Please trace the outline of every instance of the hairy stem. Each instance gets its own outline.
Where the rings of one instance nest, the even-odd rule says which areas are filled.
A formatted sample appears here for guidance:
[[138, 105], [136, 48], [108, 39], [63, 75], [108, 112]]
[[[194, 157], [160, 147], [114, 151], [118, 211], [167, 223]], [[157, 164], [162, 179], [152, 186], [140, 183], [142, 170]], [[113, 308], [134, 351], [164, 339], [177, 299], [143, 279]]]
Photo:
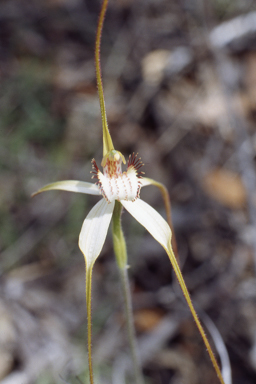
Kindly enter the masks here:
[[121, 225], [121, 216], [122, 206], [120, 202], [116, 201], [114, 210], [113, 215], [112, 227], [114, 250], [116, 258], [120, 273], [123, 295], [127, 330], [130, 347], [135, 379], [135, 384], [144, 384], [141, 365], [139, 357], [137, 344], [135, 332], [133, 315], [131, 294], [128, 275], [127, 255], [125, 239], [123, 233]]

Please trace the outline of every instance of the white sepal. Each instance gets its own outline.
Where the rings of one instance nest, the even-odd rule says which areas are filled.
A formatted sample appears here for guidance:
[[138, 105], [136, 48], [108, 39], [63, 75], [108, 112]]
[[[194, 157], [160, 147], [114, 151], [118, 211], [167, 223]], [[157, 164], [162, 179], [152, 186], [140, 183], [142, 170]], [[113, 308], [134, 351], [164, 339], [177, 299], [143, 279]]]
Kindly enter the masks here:
[[171, 236], [172, 236], [170, 228], [168, 224], [159, 213], [148, 204], [141, 199], [137, 199], [137, 200], [133, 202], [129, 201], [120, 201], [125, 208], [141, 225], [145, 227], [152, 236], [162, 245], [164, 249], [169, 251], [171, 242]]
[[64, 180], [66, 181], [61, 181], [49, 184], [48, 184], [40, 189], [31, 196], [33, 196], [39, 193], [44, 192], [50, 190], [62, 190], [72, 192], [82, 193], [94, 195], [99, 195], [101, 194], [99, 189], [96, 185], [91, 183], [73, 180]]
[[143, 177], [139, 180], [141, 181], [141, 185], [142, 187], [154, 184], [152, 183], [152, 179], [144, 177]]
[[93, 207], [87, 216], [83, 223], [81, 231], [79, 237], [79, 245], [80, 249], [84, 255], [87, 267], [91, 267], [99, 255], [101, 251], [106, 238], [109, 226], [112, 216], [115, 202], [109, 203], [103, 198]]

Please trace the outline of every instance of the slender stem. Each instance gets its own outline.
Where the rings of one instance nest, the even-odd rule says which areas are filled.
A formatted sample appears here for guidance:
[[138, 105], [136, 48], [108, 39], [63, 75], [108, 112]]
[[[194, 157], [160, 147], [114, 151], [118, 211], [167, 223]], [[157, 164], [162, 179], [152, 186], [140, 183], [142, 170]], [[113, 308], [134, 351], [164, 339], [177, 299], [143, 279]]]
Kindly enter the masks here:
[[110, 151], [114, 148], [111, 137], [109, 133], [105, 105], [103, 87], [102, 80], [100, 60], [100, 48], [102, 32], [104, 21], [105, 16], [108, 4], [108, 0], [103, 0], [98, 22], [96, 37], [95, 48], [95, 56], [96, 78], [97, 84], [100, 104], [103, 132], [103, 157]]
[[127, 330], [130, 346], [133, 365], [134, 370], [135, 382], [137, 384], [143, 384], [144, 382], [142, 373], [141, 362], [139, 356], [137, 342], [135, 332], [132, 304], [130, 285], [129, 282], [127, 266], [126, 268], [120, 269], [120, 274], [122, 286], [124, 301], [125, 312], [126, 320]]
[[120, 202], [116, 201], [114, 210], [113, 215], [112, 227], [114, 250], [116, 258], [120, 273], [124, 302], [125, 313], [127, 329], [128, 337], [130, 346], [134, 372], [135, 380], [135, 384], [143, 384], [144, 382], [142, 372], [141, 363], [139, 358], [138, 349], [135, 332], [133, 315], [131, 293], [130, 288], [127, 267], [128, 269], [127, 261], [127, 257], [126, 244], [121, 225], [121, 216], [122, 206]]
[[91, 298], [92, 278], [92, 266], [88, 267], [86, 265], [86, 296], [87, 316], [87, 332], [88, 352], [88, 362], [89, 370], [90, 384], [94, 384], [93, 376], [92, 355], [92, 329], [91, 308]]

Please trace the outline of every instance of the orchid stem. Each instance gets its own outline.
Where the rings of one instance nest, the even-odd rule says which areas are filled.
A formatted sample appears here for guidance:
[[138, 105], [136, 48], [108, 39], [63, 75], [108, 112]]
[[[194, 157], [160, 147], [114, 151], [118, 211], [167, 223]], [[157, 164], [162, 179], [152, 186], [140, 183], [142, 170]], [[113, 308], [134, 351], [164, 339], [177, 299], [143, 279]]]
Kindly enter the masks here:
[[129, 280], [128, 275], [128, 265], [125, 269], [120, 269], [120, 273], [123, 292], [126, 319], [128, 336], [129, 340], [132, 358], [133, 363], [135, 380], [136, 384], [143, 384], [144, 382], [142, 372], [141, 363], [139, 358], [137, 342], [135, 334], [135, 331], [133, 315], [131, 295]]
[[123, 294], [127, 331], [130, 346], [132, 361], [134, 370], [135, 384], [143, 384], [144, 382], [142, 372], [141, 363], [139, 358], [137, 342], [135, 332], [134, 321], [133, 317], [132, 302], [131, 293], [128, 275], [127, 255], [125, 238], [124, 237], [121, 225], [121, 216], [122, 206], [120, 202], [116, 200], [113, 215], [112, 227], [113, 239], [114, 250], [116, 258], [120, 273]]
[[93, 375], [92, 356], [92, 329], [91, 308], [91, 303], [92, 273], [92, 266], [88, 267], [86, 265], [86, 296], [87, 316], [87, 332], [88, 352], [88, 364], [89, 370], [90, 384], [94, 383]]

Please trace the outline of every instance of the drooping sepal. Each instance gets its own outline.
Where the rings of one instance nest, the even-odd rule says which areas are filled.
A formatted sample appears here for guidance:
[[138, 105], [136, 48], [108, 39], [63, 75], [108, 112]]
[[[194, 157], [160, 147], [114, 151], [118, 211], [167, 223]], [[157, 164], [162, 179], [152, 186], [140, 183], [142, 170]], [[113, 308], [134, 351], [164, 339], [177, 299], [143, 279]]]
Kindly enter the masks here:
[[143, 177], [141, 181], [141, 183], [142, 187], [150, 185], [156, 186], [160, 191], [164, 201], [166, 212], [168, 224], [170, 225], [172, 232], [173, 230], [171, 215], [171, 205], [169, 193], [165, 185], [159, 182], [149, 178]]
[[225, 384], [219, 367], [210, 345], [194, 307], [187, 288], [181, 271], [171, 246], [171, 237], [172, 235], [171, 230], [168, 224], [156, 210], [142, 200], [139, 199], [134, 202], [126, 201], [121, 202], [126, 209], [141, 225], [145, 227], [148, 231], [162, 246], [165, 250], [169, 258], [187, 303], [202, 338], [206, 347], [214, 368], [221, 384]]
[[101, 251], [107, 235], [108, 230], [112, 216], [115, 203], [113, 202], [108, 204], [105, 199], [101, 199], [91, 210], [84, 221], [82, 227], [79, 237], [79, 245], [80, 249], [84, 255], [87, 267], [91, 268]]
[[169, 194], [168, 190], [165, 185], [153, 179], [143, 177], [141, 180], [142, 187], [151, 185], [155, 186], [160, 190], [164, 203], [166, 212], [167, 220], [168, 223], [173, 233], [172, 241], [172, 245], [174, 250], [174, 252], [178, 260], [178, 251], [172, 222], [171, 211], [171, 203]]
[[137, 199], [135, 202], [125, 201], [121, 202], [125, 208], [141, 225], [145, 227], [154, 238], [167, 250], [170, 245], [172, 233], [170, 228], [168, 224], [158, 212], [148, 204], [141, 199]]

